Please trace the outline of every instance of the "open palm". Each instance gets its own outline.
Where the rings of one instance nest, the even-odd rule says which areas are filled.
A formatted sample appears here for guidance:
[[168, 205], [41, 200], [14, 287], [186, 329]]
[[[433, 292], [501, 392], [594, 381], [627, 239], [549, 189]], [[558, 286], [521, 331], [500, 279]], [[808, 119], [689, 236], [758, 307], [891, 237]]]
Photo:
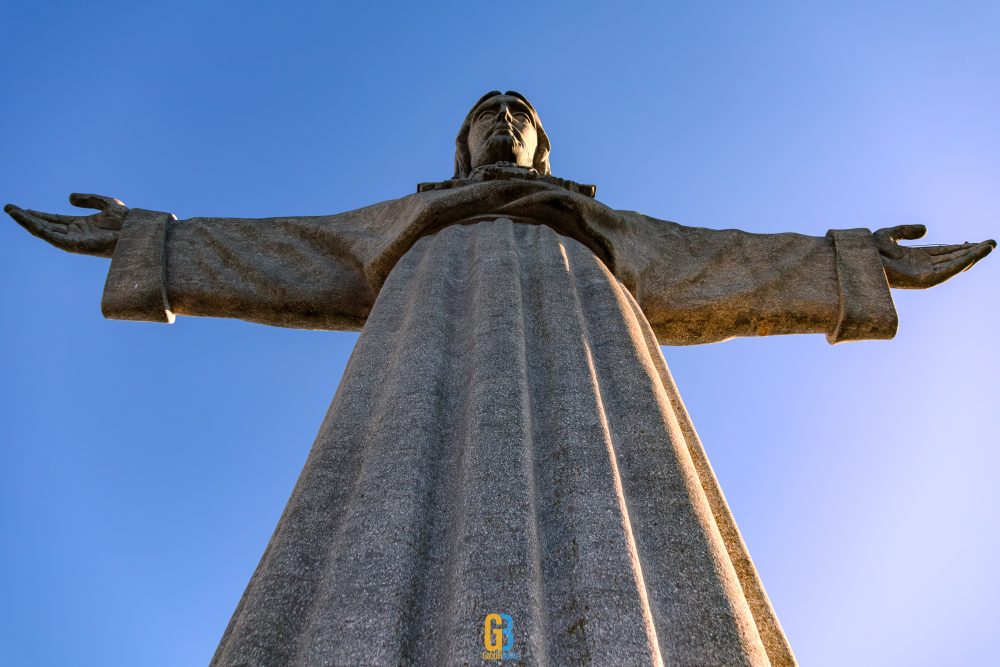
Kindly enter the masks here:
[[937, 285], [968, 269], [991, 252], [996, 245], [994, 239], [977, 243], [969, 243], [915, 247], [902, 246], [897, 243], [901, 239], [909, 240], [921, 238], [926, 232], [924, 225], [902, 225], [878, 230], [874, 235], [890, 287], [912, 289], [923, 289]]
[[107, 257], [113, 255], [128, 208], [120, 200], [100, 195], [73, 193], [69, 198], [71, 204], [78, 207], [97, 209], [98, 213], [85, 216], [69, 216], [22, 209], [12, 204], [6, 205], [4, 210], [16, 221], [31, 233], [57, 247], [70, 252]]

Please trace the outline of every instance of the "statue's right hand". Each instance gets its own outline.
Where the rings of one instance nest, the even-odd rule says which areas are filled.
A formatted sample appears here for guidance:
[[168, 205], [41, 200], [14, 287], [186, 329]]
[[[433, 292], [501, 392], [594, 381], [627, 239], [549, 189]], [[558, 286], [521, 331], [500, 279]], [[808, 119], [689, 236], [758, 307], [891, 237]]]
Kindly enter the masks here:
[[123, 222], [129, 210], [120, 200], [99, 195], [73, 193], [69, 198], [71, 204], [78, 207], [97, 209], [98, 213], [86, 216], [69, 216], [22, 209], [12, 204], [8, 204], [3, 208], [10, 216], [32, 234], [61, 249], [71, 252], [106, 257], [112, 256], [119, 237]]

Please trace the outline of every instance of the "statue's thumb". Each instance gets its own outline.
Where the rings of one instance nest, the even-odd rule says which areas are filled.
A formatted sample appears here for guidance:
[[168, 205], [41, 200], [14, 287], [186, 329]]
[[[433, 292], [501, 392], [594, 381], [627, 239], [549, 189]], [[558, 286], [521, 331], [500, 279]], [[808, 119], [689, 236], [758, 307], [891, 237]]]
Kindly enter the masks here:
[[117, 199], [96, 194], [72, 193], [69, 197], [70, 203], [74, 206], [84, 208], [91, 208], [101, 210], [118, 207], [124, 207], [124, 203]]

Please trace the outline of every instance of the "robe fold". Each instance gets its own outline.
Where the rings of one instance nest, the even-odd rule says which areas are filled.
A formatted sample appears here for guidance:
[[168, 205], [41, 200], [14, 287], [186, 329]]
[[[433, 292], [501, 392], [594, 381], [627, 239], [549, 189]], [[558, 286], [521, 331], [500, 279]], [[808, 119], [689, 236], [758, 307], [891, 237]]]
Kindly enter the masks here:
[[607, 207], [584, 195], [538, 180], [488, 181], [426, 192], [331, 217], [175, 220], [169, 214], [132, 209], [115, 253], [102, 305], [108, 317], [169, 322], [175, 314], [231, 317], [301, 328], [360, 329], [362, 333], [289, 503], [212, 660], [215, 665], [473, 664], [483, 659], [486, 615], [507, 613], [512, 651], [523, 664], [791, 665], [795, 661], [657, 345], [711, 342], [748, 334], [825, 333], [831, 341], [893, 336], [897, 321], [881, 263], [868, 230], [833, 231], [824, 237], [691, 228]]

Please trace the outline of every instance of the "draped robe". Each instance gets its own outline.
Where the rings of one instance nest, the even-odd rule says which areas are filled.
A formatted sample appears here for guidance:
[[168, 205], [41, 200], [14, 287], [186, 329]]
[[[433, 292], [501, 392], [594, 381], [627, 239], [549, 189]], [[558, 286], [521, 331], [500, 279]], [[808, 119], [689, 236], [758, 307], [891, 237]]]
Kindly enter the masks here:
[[524, 664], [790, 665], [795, 661], [657, 345], [707, 343], [747, 335], [825, 333], [830, 341], [892, 337], [897, 320], [877, 250], [868, 229], [833, 231], [822, 237], [694, 228], [615, 209], [543, 178], [461, 183], [333, 216], [260, 219], [174, 218], [168, 213], [131, 209], [108, 274], [102, 309], [108, 317], [169, 322], [175, 314], [230, 317], [288, 327], [361, 331], [355, 350], [286, 509], [219, 645], [213, 665], [470, 664], [482, 660], [485, 615], [504, 612], [512, 621], [513, 650]]

